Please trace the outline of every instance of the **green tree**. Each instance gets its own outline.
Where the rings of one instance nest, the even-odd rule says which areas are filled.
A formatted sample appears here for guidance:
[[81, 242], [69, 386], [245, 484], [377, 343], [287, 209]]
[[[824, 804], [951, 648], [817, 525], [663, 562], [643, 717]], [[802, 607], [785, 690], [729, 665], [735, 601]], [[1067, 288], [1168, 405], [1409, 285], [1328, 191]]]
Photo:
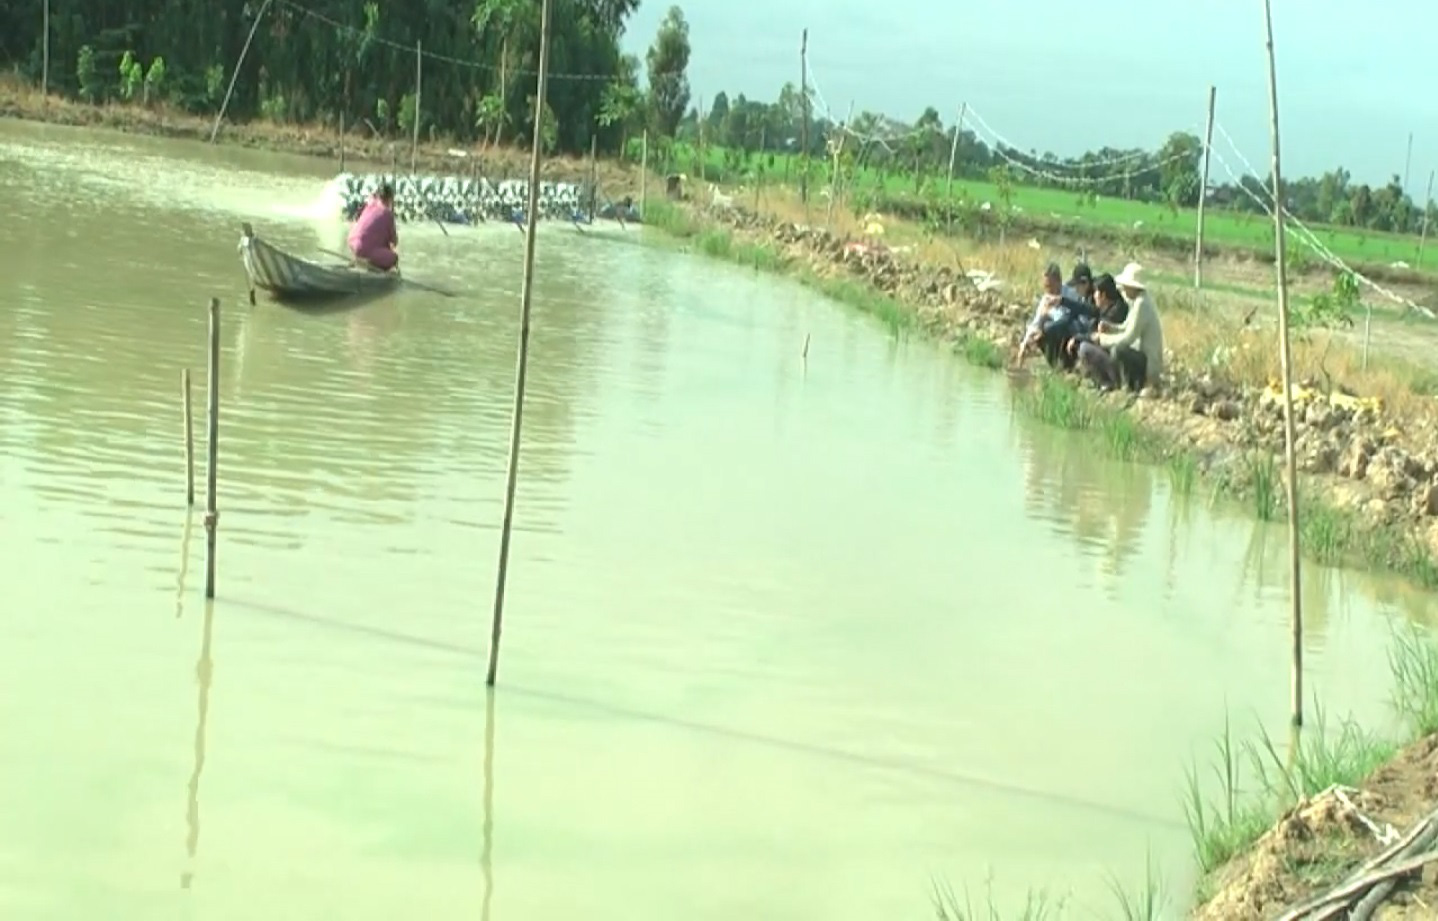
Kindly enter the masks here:
[[1203, 141], [1195, 135], [1187, 132], [1175, 132], [1169, 136], [1156, 155], [1159, 165], [1158, 181], [1163, 199], [1175, 206], [1188, 207], [1196, 206], [1202, 193], [1201, 165], [1203, 153]]
[[653, 126], [662, 136], [674, 137], [689, 106], [690, 92], [687, 69], [691, 51], [688, 24], [680, 7], [671, 6], [660, 26], [655, 39], [646, 56], [650, 109]]

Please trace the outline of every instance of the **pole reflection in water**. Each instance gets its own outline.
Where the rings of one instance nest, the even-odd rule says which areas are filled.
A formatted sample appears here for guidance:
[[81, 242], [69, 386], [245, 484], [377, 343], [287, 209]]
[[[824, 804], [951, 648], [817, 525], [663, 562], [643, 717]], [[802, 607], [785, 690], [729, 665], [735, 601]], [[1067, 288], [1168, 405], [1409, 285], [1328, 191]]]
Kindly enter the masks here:
[[482, 921], [489, 921], [490, 917], [493, 888], [492, 854], [493, 846], [493, 796], [494, 776], [493, 771], [495, 724], [495, 689], [490, 687], [486, 689], [486, 712], [483, 761], [483, 841], [481, 859], [481, 866], [484, 882], [484, 891], [481, 915]]
[[213, 671], [211, 656], [211, 647], [214, 605], [213, 600], [207, 600], [205, 604], [201, 648], [196, 667], [196, 676], [198, 687], [197, 719], [194, 740], [194, 757], [193, 768], [188, 785], [186, 827], [187, 868], [182, 872], [180, 883], [184, 890], [192, 887], [199, 836], [199, 785], [205, 761], [205, 747], [209, 698]]
[[182, 534], [182, 543], [180, 563], [177, 579], [177, 588], [175, 610], [175, 616], [177, 620], [182, 617], [185, 588], [187, 577], [189, 561], [189, 550], [191, 542], [193, 517], [193, 509], [187, 511]]

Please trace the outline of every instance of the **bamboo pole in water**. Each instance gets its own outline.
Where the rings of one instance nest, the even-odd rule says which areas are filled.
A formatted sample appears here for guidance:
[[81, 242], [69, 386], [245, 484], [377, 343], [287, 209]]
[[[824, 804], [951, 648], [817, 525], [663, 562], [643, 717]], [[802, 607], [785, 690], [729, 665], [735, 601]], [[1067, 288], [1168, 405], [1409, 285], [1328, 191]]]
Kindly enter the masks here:
[[597, 162], [597, 134], [592, 134], [591, 139], [589, 174], [588, 216], [591, 223], [595, 220], [597, 208], [598, 183]]
[[208, 441], [205, 527], [207, 542], [205, 596], [209, 600], [215, 598], [216, 566], [216, 544], [218, 516], [217, 503], [217, 468], [219, 395], [220, 324], [220, 302], [216, 297], [209, 300], [209, 338], [207, 435]]
[[[535, 117], [526, 211], [526, 240], [521, 298], [520, 327], [516, 359], [515, 390], [506, 478], [506, 487], [492, 621], [492, 628], [486, 684], [492, 688], [496, 682], [504, 600], [517, 478], [528, 355], [542, 156], [543, 117]], [[542, 114], [546, 106], [551, 23], [551, 0], [542, 0], [541, 29], [535, 111]]]
[[273, 0], [265, 0], [256, 15], [233, 71], [221, 106], [212, 127], [209, 143], [213, 144], [216, 139], [218, 132], [234, 90], [238, 75], [250, 48], [260, 23]]
[[422, 69], [423, 61], [422, 42], [416, 41], [416, 86], [413, 110], [411, 169], [411, 175], [417, 173], [417, 156], [420, 133], [422, 86]]
[[1272, 182], [1274, 203], [1275, 247], [1281, 364], [1283, 377], [1286, 493], [1288, 508], [1291, 611], [1291, 718], [1293, 727], [1301, 727], [1303, 719], [1302, 682], [1302, 658], [1303, 616], [1301, 590], [1299, 523], [1291, 351], [1287, 288], [1284, 216], [1285, 212], [1282, 182], [1276, 69], [1271, 8], [1271, 0], [1264, 0], [1264, 7], [1269, 78], [1272, 148]]
[[182, 396], [186, 477], [186, 492], [187, 506], [192, 508], [194, 504], [194, 457], [191, 374], [187, 367], [182, 372]]

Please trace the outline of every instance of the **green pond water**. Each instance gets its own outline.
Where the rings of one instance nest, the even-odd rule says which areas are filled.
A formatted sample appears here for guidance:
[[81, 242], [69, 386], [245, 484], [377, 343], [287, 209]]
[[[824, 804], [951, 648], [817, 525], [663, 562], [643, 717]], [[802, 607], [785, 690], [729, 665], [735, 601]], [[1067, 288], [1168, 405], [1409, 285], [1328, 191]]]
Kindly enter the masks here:
[[[322, 205], [333, 164], [197, 145], [0, 122], [0, 245], [0, 587], [0, 916], [9, 919], [596, 919], [927, 918], [936, 878], [1014, 906], [1030, 886], [1068, 894], [1086, 918], [1112, 910], [1108, 877], [1136, 887], [1150, 852], [1181, 908], [1195, 876], [1179, 795], [1190, 757], [1206, 757], [1228, 709], [1239, 731], [1283, 730], [1287, 705], [1287, 596], [1282, 531], [1172, 495], [1163, 471], [1110, 463], [1093, 444], [1015, 414], [1011, 384], [787, 282], [640, 241], [643, 230], [540, 228], [532, 353], [499, 689], [491, 700], [483, 685], [507, 447], [523, 236], [506, 227], [400, 229], [408, 274], [463, 292], [452, 300], [409, 289], [351, 311], [314, 316], [244, 299], [239, 221], [297, 252], [336, 244], [344, 232]], [[1387, 653], [1394, 620], [1428, 617], [1426, 597], [1381, 580], [1308, 566], [1308, 682], [1330, 711], [1389, 726]], [[222, 298], [218, 600], [203, 603], [203, 516], [185, 508], [180, 374], [192, 369], [202, 477], [207, 300]]]

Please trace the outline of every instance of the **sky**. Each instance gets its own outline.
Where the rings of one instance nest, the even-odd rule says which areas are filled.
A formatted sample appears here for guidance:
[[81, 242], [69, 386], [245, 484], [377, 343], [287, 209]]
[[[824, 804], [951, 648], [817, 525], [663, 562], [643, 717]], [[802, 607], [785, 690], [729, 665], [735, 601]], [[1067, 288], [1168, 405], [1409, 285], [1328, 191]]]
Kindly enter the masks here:
[[[1007, 0], [695, 0], [680, 4], [691, 27], [690, 85], [707, 109], [718, 90], [773, 102], [785, 80], [798, 84], [800, 33], [807, 27], [811, 80], [823, 98], [814, 113], [842, 121], [850, 105], [911, 121], [932, 104], [949, 126], [965, 102], [981, 121], [967, 119], [964, 126], [991, 141], [983, 123], [1017, 148], [1070, 156], [1102, 145], [1156, 147], [1173, 131], [1186, 129], [1202, 136], [1209, 86], [1217, 86], [1216, 119], [1258, 173], [1266, 173], [1271, 161], [1268, 74], [1262, 0], [1149, 0]], [[1313, 176], [1342, 164], [1357, 181], [1381, 184], [1404, 172], [1410, 131], [1414, 135], [1407, 191], [1421, 201], [1438, 158], [1438, 95], [1423, 78], [1432, 75], [1431, 37], [1438, 24], [1438, 4], [1430, 0], [1377, 0], [1383, 16], [1363, 16], [1352, 0], [1273, 0], [1283, 174]], [[671, 3], [643, 0], [625, 36], [626, 50], [643, 56]], [[1216, 129], [1213, 149], [1238, 174], [1245, 168]], [[1212, 181], [1231, 181], [1215, 157]]]

